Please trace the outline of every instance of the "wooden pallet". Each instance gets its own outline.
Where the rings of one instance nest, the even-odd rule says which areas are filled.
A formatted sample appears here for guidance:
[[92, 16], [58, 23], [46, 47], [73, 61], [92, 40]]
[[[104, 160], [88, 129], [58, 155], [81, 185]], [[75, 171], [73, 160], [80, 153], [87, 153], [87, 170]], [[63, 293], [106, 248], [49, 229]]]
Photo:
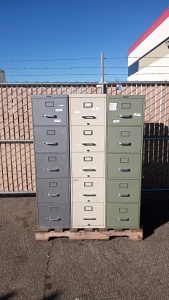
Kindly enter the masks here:
[[35, 240], [48, 241], [50, 237], [51, 238], [57, 237], [58, 238], [67, 238], [70, 240], [108, 240], [112, 237], [116, 237], [125, 236], [129, 237], [129, 240], [135, 240], [139, 241], [143, 239], [143, 229], [139, 229], [121, 230], [117, 230], [97, 229], [69, 229], [71, 230], [63, 229], [58, 229], [52, 230], [44, 228], [38, 228], [35, 233]]

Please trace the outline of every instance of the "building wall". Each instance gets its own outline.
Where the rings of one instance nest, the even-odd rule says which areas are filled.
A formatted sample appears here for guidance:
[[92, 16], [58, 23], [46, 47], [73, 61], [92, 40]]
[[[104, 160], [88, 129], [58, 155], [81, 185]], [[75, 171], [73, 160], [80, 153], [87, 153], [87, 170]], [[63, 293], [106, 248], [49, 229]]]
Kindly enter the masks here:
[[139, 59], [139, 70], [148, 66], [154, 63], [158, 66], [161, 64], [158, 62], [160, 57], [164, 58], [168, 56], [169, 54], [169, 49], [166, 45], [166, 41], [165, 41], [161, 43], [163, 44], [158, 45], [157, 47], [153, 49], [147, 54]]
[[168, 60], [169, 50], [168, 45], [166, 45], [166, 41], [169, 40], [169, 7], [150, 27], [133, 45], [128, 52], [128, 81], [164, 81], [169, 80], [169, 58]]

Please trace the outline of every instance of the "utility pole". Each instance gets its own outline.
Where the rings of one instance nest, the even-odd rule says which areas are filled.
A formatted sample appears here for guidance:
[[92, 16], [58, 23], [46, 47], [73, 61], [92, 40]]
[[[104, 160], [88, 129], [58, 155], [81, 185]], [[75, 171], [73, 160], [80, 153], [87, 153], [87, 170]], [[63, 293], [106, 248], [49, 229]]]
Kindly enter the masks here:
[[104, 52], [101, 52], [101, 79], [102, 91], [102, 95], [104, 92]]

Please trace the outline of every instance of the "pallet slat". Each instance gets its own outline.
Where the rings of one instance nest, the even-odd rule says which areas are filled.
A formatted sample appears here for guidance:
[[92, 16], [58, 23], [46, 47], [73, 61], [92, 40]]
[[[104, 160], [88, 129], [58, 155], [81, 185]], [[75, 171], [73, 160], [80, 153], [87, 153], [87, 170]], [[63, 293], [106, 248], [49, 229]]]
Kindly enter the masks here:
[[67, 238], [70, 240], [108, 240], [112, 237], [117, 237], [124, 236], [129, 237], [129, 240], [135, 240], [139, 241], [143, 239], [143, 229], [139, 229], [119, 230], [108, 230], [104, 229], [100, 230], [93, 229], [89, 230], [81, 229], [74, 230], [70, 229], [71, 230], [61, 229], [57, 230], [43, 229], [37, 229], [35, 232], [35, 240], [38, 241], [48, 241], [49, 239], [54, 237], [59, 238]]

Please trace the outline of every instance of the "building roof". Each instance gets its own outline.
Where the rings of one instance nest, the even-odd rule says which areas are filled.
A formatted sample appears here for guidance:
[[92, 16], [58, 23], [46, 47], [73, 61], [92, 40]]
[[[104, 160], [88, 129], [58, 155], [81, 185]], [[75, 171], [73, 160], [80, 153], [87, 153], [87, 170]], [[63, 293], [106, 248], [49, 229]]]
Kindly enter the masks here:
[[141, 35], [139, 39], [129, 48], [128, 53], [129, 55], [144, 41], [148, 36], [156, 30], [156, 28], [160, 26], [169, 16], [169, 6], [160, 16], [145, 32], [143, 35]]

